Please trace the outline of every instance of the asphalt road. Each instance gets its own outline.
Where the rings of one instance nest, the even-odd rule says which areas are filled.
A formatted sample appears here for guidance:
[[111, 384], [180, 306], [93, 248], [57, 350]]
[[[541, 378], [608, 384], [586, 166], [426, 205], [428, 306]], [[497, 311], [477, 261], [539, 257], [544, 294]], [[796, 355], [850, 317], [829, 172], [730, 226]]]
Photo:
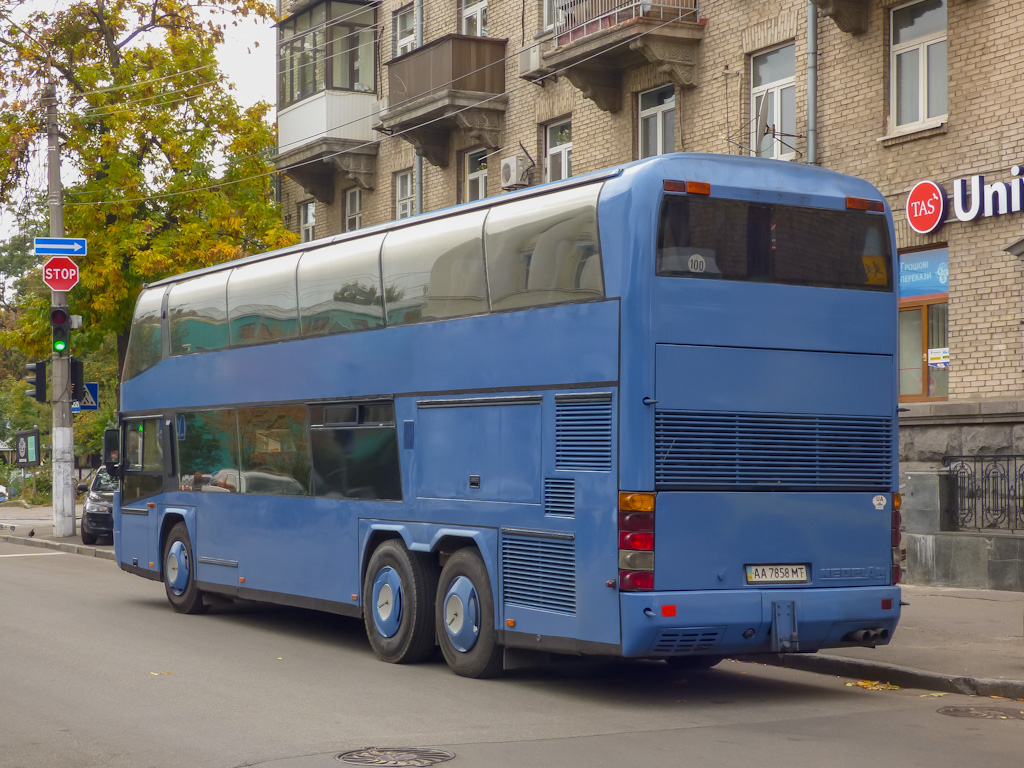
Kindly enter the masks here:
[[[180, 616], [168, 608], [161, 585], [120, 572], [111, 562], [0, 542], [0, 768], [230, 767], [261, 764], [278, 768], [312, 768], [343, 765], [334, 756], [364, 747], [423, 747], [451, 751], [456, 757], [444, 765], [531, 768], [539, 766], [744, 766], [770, 767], [895, 765], [906, 766], [1016, 765], [1020, 762], [1024, 741], [1024, 702], [931, 694], [917, 690], [865, 690], [830, 676], [734, 662], [688, 678], [657, 662], [619, 663], [597, 667], [575, 665], [519, 669], [493, 681], [470, 681], [451, 674], [441, 660], [417, 666], [391, 666], [374, 659], [359, 621], [312, 612], [240, 603], [219, 605], [205, 616]], [[943, 707], [973, 716], [946, 716]]]

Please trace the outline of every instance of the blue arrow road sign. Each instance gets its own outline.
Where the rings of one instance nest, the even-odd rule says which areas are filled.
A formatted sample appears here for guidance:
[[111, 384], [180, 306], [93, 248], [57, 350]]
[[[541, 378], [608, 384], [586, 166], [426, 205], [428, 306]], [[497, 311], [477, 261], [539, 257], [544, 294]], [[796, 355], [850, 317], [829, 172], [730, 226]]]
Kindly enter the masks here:
[[36, 237], [34, 241], [34, 247], [36, 255], [65, 255], [70, 256], [87, 254], [87, 240], [83, 238], [66, 238]]

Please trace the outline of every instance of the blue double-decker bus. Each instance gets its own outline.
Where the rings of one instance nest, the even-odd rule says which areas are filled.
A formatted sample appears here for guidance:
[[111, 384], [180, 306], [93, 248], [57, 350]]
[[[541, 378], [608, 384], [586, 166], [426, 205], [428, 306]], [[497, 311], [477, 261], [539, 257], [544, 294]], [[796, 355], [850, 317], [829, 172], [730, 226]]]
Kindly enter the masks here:
[[126, 571], [161, 582], [175, 611], [200, 613], [212, 595], [289, 604], [362, 618], [375, 654], [387, 662], [414, 663], [440, 650], [456, 674], [481, 678], [499, 673], [508, 649], [666, 660], [682, 666], [709, 667], [723, 657], [888, 643], [900, 613], [897, 469], [897, 343], [891, 214], [880, 192], [861, 180], [807, 165], [733, 156], [676, 153], [180, 275], [145, 287], [137, 303], [123, 375], [114, 527], [117, 562]]

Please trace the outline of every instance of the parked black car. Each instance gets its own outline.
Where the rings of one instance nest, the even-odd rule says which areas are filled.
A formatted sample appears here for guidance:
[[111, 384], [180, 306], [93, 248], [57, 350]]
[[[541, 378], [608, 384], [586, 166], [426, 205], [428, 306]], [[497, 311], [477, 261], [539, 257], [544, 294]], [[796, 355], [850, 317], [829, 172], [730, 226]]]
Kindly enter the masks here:
[[78, 485], [78, 491], [88, 491], [84, 504], [81, 520], [81, 538], [84, 545], [94, 545], [99, 536], [113, 536], [113, 520], [112, 513], [113, 493], [117, 488], [116, 481], [101, 467], [88, 484], [84, 483]]

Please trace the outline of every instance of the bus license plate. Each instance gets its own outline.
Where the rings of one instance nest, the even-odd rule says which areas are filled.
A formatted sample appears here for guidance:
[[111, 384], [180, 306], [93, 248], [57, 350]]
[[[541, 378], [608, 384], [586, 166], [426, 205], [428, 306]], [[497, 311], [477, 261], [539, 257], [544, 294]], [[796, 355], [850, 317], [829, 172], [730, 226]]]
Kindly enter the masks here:
[[746, 566], [746, 579], [748, 584], [793, 583], [804, 583], [808, 581], [806, 564], [755, 564]]

